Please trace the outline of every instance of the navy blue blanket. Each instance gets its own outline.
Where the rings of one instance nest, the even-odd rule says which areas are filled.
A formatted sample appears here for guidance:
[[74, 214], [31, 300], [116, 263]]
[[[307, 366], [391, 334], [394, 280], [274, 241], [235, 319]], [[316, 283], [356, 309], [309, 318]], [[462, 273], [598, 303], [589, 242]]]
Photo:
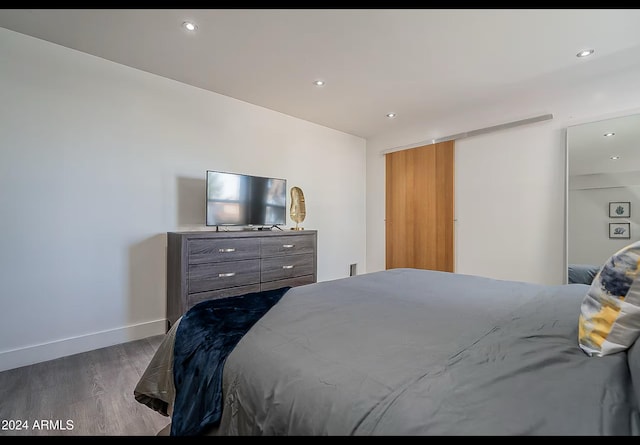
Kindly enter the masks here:
[[225, 360], [241, 339], [249, 330], [291, 287], [284, 287], [279, 289], [250, 293], [240, 296], [204, 301], [194, 306], [183, 316], [177, 329], [175, 338], [173, 371], [175, 388], [175, 401], [170, 434], [174, 436], [185, 435], [197, 435], [220, 422], [222, 411], [222, 374]]

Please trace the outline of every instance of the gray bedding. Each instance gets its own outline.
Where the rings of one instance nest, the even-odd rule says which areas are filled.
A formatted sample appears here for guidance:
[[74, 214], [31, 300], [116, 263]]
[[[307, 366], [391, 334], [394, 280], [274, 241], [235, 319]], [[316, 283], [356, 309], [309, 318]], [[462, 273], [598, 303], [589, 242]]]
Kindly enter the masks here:
[[[223, 376], [224, 405], [221, 423], [210, 434], [227, 435], [638, 435], [639, 416], [625, 352], [603, 357], [589, 357], [577, 346], [577, 323], [581, 301], [589, 287], [585, 285], [549, 286], [414, 269], [396, 269], [293, 288], [246, 334], [226, 360]], [[157, 390], [172, 393], [157, 382], [171, 380], [154, 371], [152, 378], [143, 376], [136, 388], [136, 398], [153, 408], [150, 402]], [[161, 347], [149, 366], [170, 373], [171, 348]]]

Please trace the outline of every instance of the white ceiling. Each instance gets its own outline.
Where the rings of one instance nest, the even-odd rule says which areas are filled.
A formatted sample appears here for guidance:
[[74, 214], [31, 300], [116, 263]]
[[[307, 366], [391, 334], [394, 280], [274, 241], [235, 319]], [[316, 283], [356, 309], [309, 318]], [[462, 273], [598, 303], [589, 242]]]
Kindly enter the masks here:
[[[493, 9], [195, 9], [0, 9], [0, 26], [94, 55], [369, 139], [399, 125], [413, 125], [499, 102], [518, 101], [518, 96], [562, 87], [565, 83], [598, 76], [605, 71], [640, 64], [640, 10], [520, 9], [507, 10]], [[198, 24], [197, 33], [190, 34], [180, 27], [186, 19]], [[595, 48], [595, 54], [583, 60], [574, 56], [582, 48]], [[321, 89], [312, 84], [316, 78], [327, 82]], [[396, 111], [397, 117], [390, 121], [385, 114]]]
[[[569, 172], [570, 176], [621, 172], [640, 172], [640, 114], [635, 114], [568, 127]], [[615, 136], [605, 137], [604, 134], [612, 132]], [[618, 156], [618, 160], [612, 160], [611, 156]]]

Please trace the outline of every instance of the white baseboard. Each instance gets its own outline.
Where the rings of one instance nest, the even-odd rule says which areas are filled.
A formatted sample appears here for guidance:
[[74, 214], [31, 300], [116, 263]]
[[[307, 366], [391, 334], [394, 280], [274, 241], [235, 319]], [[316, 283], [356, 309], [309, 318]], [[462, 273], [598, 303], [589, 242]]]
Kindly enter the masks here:
[[42, 362], [97, 349], [166, 333], [167, 321], [164, 319], [147, 322], [81, 336], [64, 339], [17, 349], [0, 352], [0, 371], [3, 371]]

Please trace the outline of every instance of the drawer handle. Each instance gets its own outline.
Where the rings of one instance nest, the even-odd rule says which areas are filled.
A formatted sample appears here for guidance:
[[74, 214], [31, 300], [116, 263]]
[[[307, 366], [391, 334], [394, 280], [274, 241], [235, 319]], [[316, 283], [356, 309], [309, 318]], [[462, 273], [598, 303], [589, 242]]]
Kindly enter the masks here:
[[284, 243], [283, 248], [292, 248], [296, 245], [292, 244], [285, 244]]
[[222, 253], [226, 253], [235, 252], [236, 249], [234, 248], [222, 248], [218, 250], [220, 251], [218, 252]]
[[295, 266], [293, 265], [285, 265], [281, 267], [284, 269], [291, 269]]
[[219, 273], [219, 275], [218, 276], [222, 278], [225, 277], [232, 277], [236, 275], [236, 273], [232, 272], [228, 273]]

